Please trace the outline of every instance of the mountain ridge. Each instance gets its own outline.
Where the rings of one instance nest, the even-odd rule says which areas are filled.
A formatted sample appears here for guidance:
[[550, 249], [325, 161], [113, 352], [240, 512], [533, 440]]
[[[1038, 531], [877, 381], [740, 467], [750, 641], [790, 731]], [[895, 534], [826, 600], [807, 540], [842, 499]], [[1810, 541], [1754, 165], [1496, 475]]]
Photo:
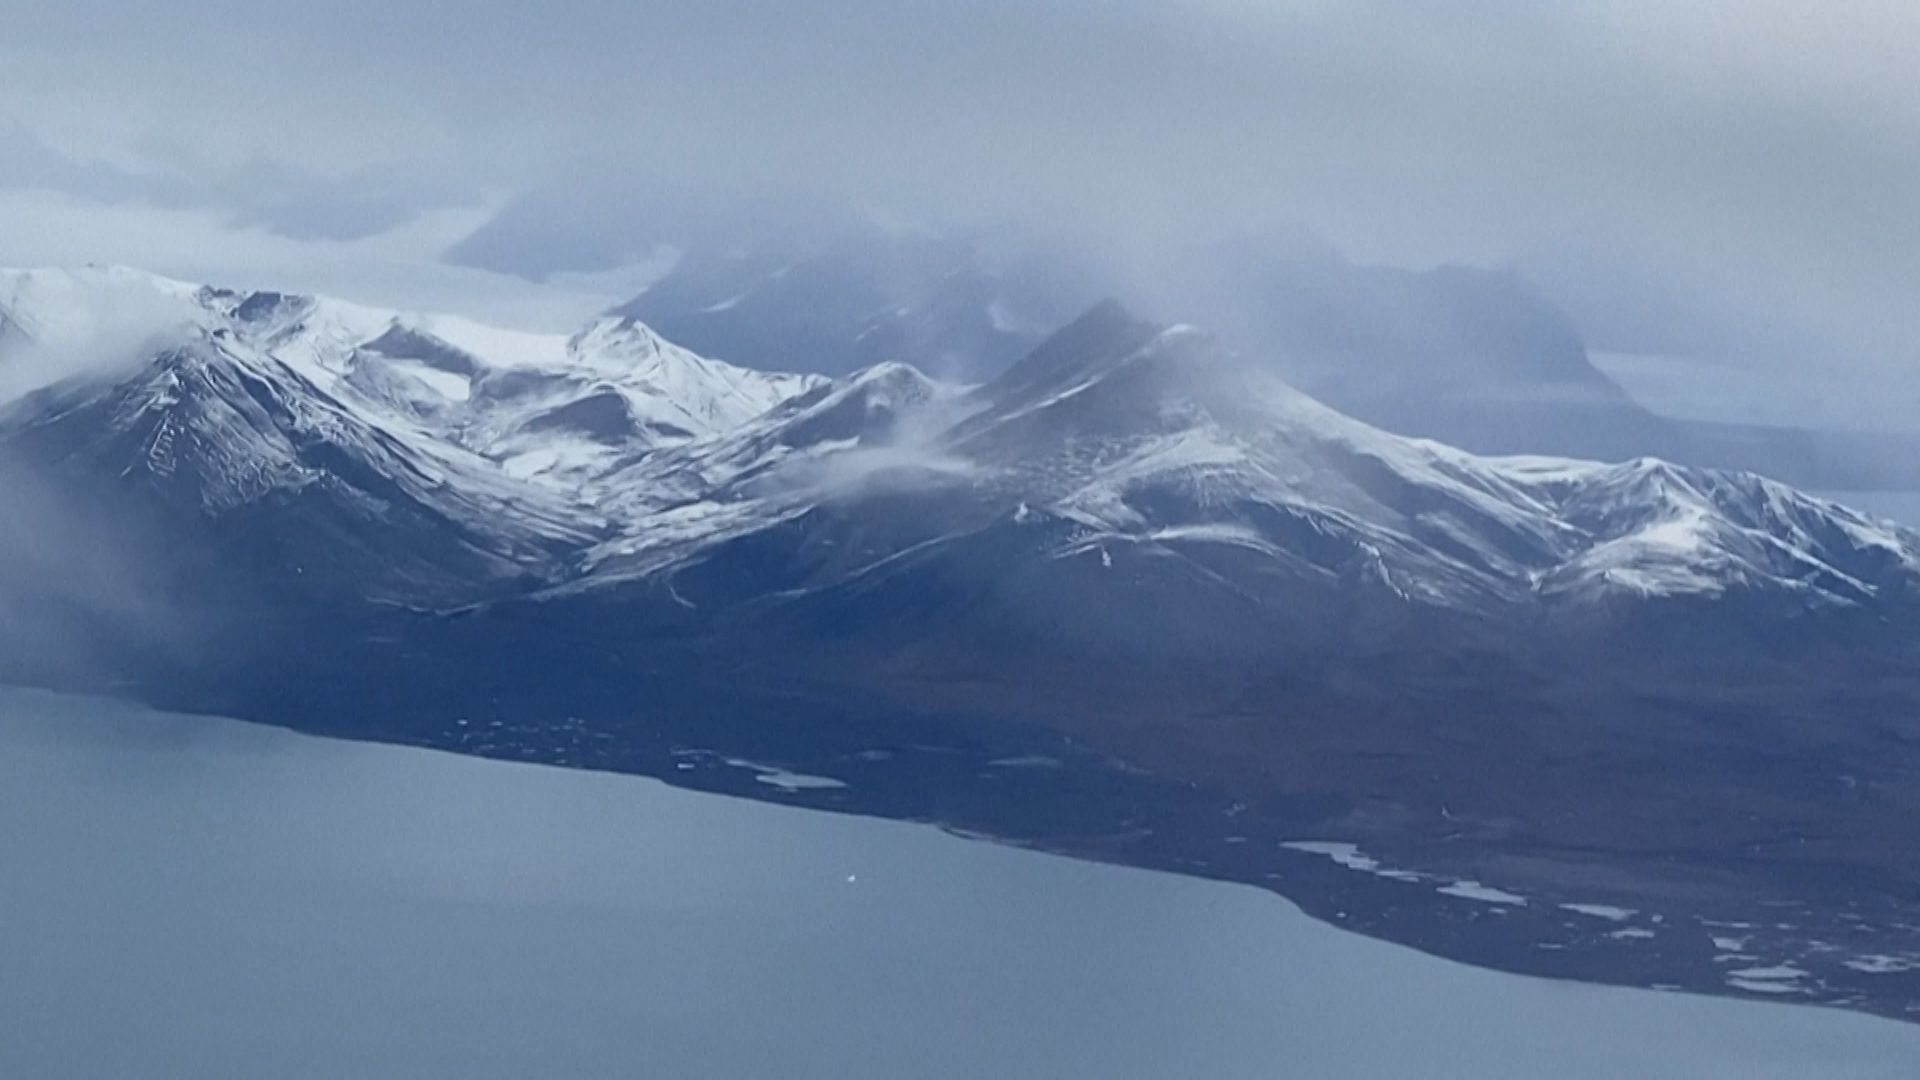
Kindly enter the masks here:
[[[235, 293], [154, 279], [152, 289], [188, 314], [181, 343], [118, 383], [94, 373], [23, 399], [0, 413], [0, 438], [45, 432], [93, 387], [97, 407], [73, 444], [150, 422], [138, 449], [121, 449], [117, 472], [172, 480], [181, 409], [205, 459], [189, 472], [209, 513], [354, 472], [367, 504], [420, 505], [511, 551], [544, 546], [566, 551], [549, 570], [555, 585], [573, 571], [587, 584], [616, 556], [676, 547], [682, 560], [741, 531], [776, 524], [822, 499], [846, 502], [879, 478], [951, 486], [954, 497], [977, 502], [982, 525], [1024, 507], [1073, 523], [1071, 550], [1179, 552], [1226, 546], [1302, 572], [1335, 573], [1327, 543], [1408, 600], [1463, 603], [1762, 589], [1802, 594], [1810, 604], [1873, 606], [1914, 594], [1920, 538], [1768, 481], [1641, 460], [1616, 466], [1550, 458], [1485, 458], [1381, 431], [1327, 408], [1198, 329], [1141, 322], [1112, 299], [1095, 306], [995, 379], [970, 388], [940, 383], [901, 363], [886, 363], [839, 380], [751, 372], [686, 353], [634, 320], [603, 316], [567, 337], [510, 334], [467, 323], [271, 293]], [[18, 311], [9, 317], [27, 327], [73, 319], [71, 312]], [[131, 272], [113, 269], [103, 281], [124, 290]], [[324, 448], [333, 472], [306, 460]]]
[[1592, 361], [1575, 321], [1515, 272], [1445, 264], [1421, 270], [1357, 264], [1300, 239], [1244, 239], [1155, 252], [1153, 258], [1089, 259], [1086, 242], [1022, 243], [984, 233], [908, 233], [852, 222], [810, 241], [777, 243], [765, 251], [736, 236], [723, 246], [690, 242], [660, 280], [616, 311], [637, 314], [702, 352], [758, 368], [797, 366], [837, 374], [883, 359], [938, 360], [936, 373], [973, 381], [993, 378], [1106, 291], [1159, 314], [1201, 322], [1243, 350], [1266, 352], [1283, 378], [1343, 412], [1402, 435], [1433, 438], [1483, 454], [1547, 453], [1583, 458], [1662, 457], [1692, 465], [1762, 472], [1807, 488], [1909, 490], [1920, 485], [1920, 436], [1905, 432], [1715, 422], [1666, 416], [1655, 402], [1640, 402]]
[[[1768, 921], [1766, 954], [1819, 975], [1793, 992], [1904, 1016], [1917, 1000], [1898, 978], [1845, 966], [1851, 955], [1919, 956], [1920, 864], [1905, 839], [1920, 808], [1920, 536], [1757, 476], [1665, 464], [1482, 456], [1381, 431], [1327, 407], [1195, 327], [1155, 325], [1103, 303], [987, 383], [956, 386], [890, 362], [835, 380], [755, 374], [696, 357], [627, 320], [598, 321], [576, 335], [531, 335], [296, 296], [163, 286], [157, 320], [114, 336], [131, 354], [84, 357], [83, 370], [0, 407], [0, 476], [23, 477], [43, 533], [82, 548], [69, 563], [36, 548], [10, 557], [23, 522], [0, 531], [0, 678], [114, 688], [149, 701], [338, 734], [724, 785], [690, 762], [736, 758], [861, 779], [823, 806], [928, 820], [1026, 845], [1279, 887], [1326, 917], [1437, 951], [1521, 970], [1734, 992], [1711, 951], [1578, 933], [1539, 910], [1482, 920], [1457, 897], [1355, 894], [1273, 854], [1306, 836], [1365, 846], [1431, 872], [1580, 903], [1596, 898], [1694, 920]], [[1052, 762], [1015, 783], [1004, 761]], [[1766, 906], [1784, 891], [1798, 908], [1785, 923]], [[38, 353], [0, 345], [0, 369]], [[45, 332], [57, 310], [18, 320]]]

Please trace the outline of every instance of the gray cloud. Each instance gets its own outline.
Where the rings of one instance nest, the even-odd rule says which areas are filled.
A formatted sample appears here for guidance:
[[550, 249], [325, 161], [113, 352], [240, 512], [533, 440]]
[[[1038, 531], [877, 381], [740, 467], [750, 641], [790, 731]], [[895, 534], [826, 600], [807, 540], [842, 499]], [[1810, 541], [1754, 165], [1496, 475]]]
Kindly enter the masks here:
[[[411, 204], [452, 201], [460, 191], [537, 192], [466, 252], [479, 265], [600, 270], [636, 255], [629, 190], [694, 188], [744, 197], [796, 192], [921, 220], [1018, 219], [1125, 241], [1136, 264], [1199, 235], [1303, 226], [1357, 260], [1419, 267], [1449, 261], [1522, 268], [1608, 350], [1692, 354], [1770, 372], [1819, 363], [1860, 385], [1911, 384], [1920, 332], [1920, 219], [1907, 208], [1920, 183], [1920, 11], [1891, 0], [1859, 0], [1830, 7], [1710, 0], [1700, 3], [1369, 0], [1278, 5], [1232, 0], [940, 4], [929, 0], [845, 0], [828, 6], [723, 0], [699, 5], [567, 0], [541, 5], [205, 3], [188, 10], [85, 1], [32, 7], [10, 0], [0, 91], [35, 132], [82, 160], [138, 160], [157, 133], [199, 151], [198, 175], [256, 176], [238, 184], [203, 183], [237, 220], [301, 235], [336, 236], [382, 227]], [[96, 32], [104, 15], [122, 31], [109, 41]], [[294, 176], [333, 178], [306, 191]]]
[[451, 180], [407, 172], [393, 165], [366, 166], [339, 178], [305, 172], [264, 157], [252, 157], [233, 165], [209, 165], [174, 147], [152, 144], [140, 169], [67, 155], [18, 123], [0, 126], [0, 187], [57, 192], [88, 201], [114, 205], [143, 204], [162, 210], [213, 210], [235, 228], [258, 228], [295, 240], [358, 240], [378, 235], [408, 223], [430, 209], [476, 201], [475, 194]]

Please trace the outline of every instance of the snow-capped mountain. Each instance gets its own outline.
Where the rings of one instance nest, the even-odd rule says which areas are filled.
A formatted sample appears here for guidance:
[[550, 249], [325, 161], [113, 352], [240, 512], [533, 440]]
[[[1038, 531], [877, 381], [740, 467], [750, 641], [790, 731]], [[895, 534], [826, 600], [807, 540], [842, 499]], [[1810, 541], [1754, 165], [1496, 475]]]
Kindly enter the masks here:
[[4, 408], [7, 449], [44, 469], [156, 502], [165, 511], [243, 541], [251, 556], [335, 584], [341, 576], [378, 598], [437, 603], [558, 577], [572, 554], [605, 527], [601, 517], [583, 501], [583, 482], [627, 458], [725, 431], [820, 380], [746, 371], [693, 356], [629, 321], [603, 318], [571, 336], [506, 332], [453, 317], [401, 314], [323, 298], [200, 287], [119, 268], [5, 273], [0, 279], [0, 309], [16, 337], [0, 346], [0, 368], [46, 384]]
[[491, 455], [522, 430], [574, 430], [562, 410], [604, 414], [615, 421], [604, 428], [586, 421], [578, 433], [594, 442], [651, 448], [724, 432], [823, 379], [754, 372], [706, 360], [663, 340], [640, 323], [607, 316], [570, 335], [512, 332], [452, 316], [402, 313], [321, 297], [237, 291], [185, 284], [121, 267], [70, 271], [0, 271], [0, 312], [25, 346], [89, 369], [102, 367], [92, 354], [111, 348], [122, 369], [143, 359], [139, 354], [198, 333], [235, 341], [368, 410], [405, 418], [431, 435]]
[[[8, 407], [0, 431], [6, 445], [78, 476], [141, 483], [218, 521], [259, 518], [249, 532], [298, 534], [378, 561], [382, 547], [437, 564], [433, 540], [377, 540], [383, 529], [441, 531], [478, 566], [444, 567], [426, 596], [459, 596], [458, 575], [476, 575], [493, 595], [501, 578], [576, 590], [647, 578], [666, 582], [751, 544], [767, 593], [793, 597], [859, 582], [861, 587], [981, 548], [1080, 580], [1082, 566], [1119, 570], [1102, 589], [1121, 593], [1189, 580], [1253, 611], [1298, 609], [1304, 595], [1360, 595], [1474, 612], [1675, 595], [1774, 594], [1809, 608], [1901, 608], [1920, 596], [1920, 538], [1760, 478], [1639, 461], [1608, 465], [1539, 458], [1486, 458], [1383, 432], [1330, 410], [1196, 329], [1143, 324], [1112, 303], [1095, 308], [996, 379], [971, 389], [938, 382], [901, 363], [885, 363], [837, 380], [751, 371], [694, 356], [630, 319], [608, 316], [571, 335], [524, 335], [445, 316], [403, 315], [322, 298], [204, 288], [119, 270], [0, 276], [0, 313], [35, 350], [94, 348], [109, 309], [119, 314], [117, 355]], [[791, 581], [765, 577], [769, 546], [794, 545]], [[833, 538], [853, 522], [864, 531], [857, 549]], [[835, 547], [833, 560], [800, 558], [809, 544]], [[297, 504], [300, 529], [272, 519]]]
[[[630, 770], [725, 787], [702, 763], [772, 762], [850, 781], [824, 805], [944, 823], [1041, 847], [1264, 884], [1304, 881], [1284, 842], [1327, 836], [1422, 867], [1374, 883], [1451, 882], [1433, 895], [1290, 892], [1347, 924], [1524, 971], [1716, 988], [1726, 969], [1677, 936], [1681, 918], [1769, 922], [1769, 952], [1821, 972], [1820, 999], [1903, 1011], [1912, 997], [1833, 957], [1913, 955], [1916, 697], [1920, 676], [1920, 536], [1757, 476], [1665, 464], [1483, 456], [1382, 431], [1329, 408], [1197, 328], [1143, 323], [1113, 303], [1096, 306], [988, 382], [957, 386], [893, 361], [834, 379], [747, 371], [700, 357], [617, 315], [566, 334], [529, 334], [311, 297], [214, 289], [115, 270], [0, 274], [0, 480], [37, 525], [0, 528], [0, 679], [119, 687], [151, 701], [322, 731], [536, 761]], [[1469, 874], [1534, 897], [1676, 915], [1632, 938], [1583, 934], [1547, 901], [1494, 920], [1461, 913]], [[1808, 900], [1782, 922], [1772, 894], [1785, 881]]]
[[1097, 288], [1061, 266], [994, 242], [996, 238], [934, 234], [868, 223], [822, 244], [739, 249], [697, 246], [681, 250], [666, 274], [614, 313], [641, 320], [699, 352], [749, 366], [844, 375], [878, 363], [906, 361], [941, 377], [982, 378], [997, 374], [1098, 296]]
[[1195, 321], [1325, 404], [1378, 427], [1486, 454], [1538, 453], [1609, 460], [1651, 456], [1691, 465], [1755, 471], [1803, 486], [1832, 490], [1912, 489], [1920, 485], [1920, 438], [1901, 432], [1784, 427], [1678, 418], [1631, 394], [1594, 361], [1574, 319], [1515, 273], [1449, 265], [1419, 270], [1352, 263], [1302, 237], [1251, 237], [1160, 249], [1145, 263], [1072, 240], [886, 229], [869, 222], [777, 242], [731, 235], [723, 239], [654, 238], [676, 256], [659, 280], [618, 309], [701, 353], [752, 367], [843, 374], [884, 360], [907, 360], [931, 374], [977, 380], [995, 376], [1102, 295], [1117, 294], [1137, 308]]
[[[1677, 468], [1651, 459], [1612, 465], [1537, 458], [1490, 459], [1382, 432], [1329, 410], [1191, 328], [1150, 326], [1107, 304], [1083, 317], [998, 379], [970, 390], [938, 385], [901, 366], [878, 368], [792, 400], [721, 439], [695, 441], [643, 459], [609, 477], [612, 535], [589, 551], [578, 587], [640, 577], [712, 579], [744, 549], [761, 575], [777, 547], [792, 576], [774, 590], [787, 602], [856, 583], [864, 592], [950, 557], [957, 566], [988, 550], [999, 574], [1054, 572], [1079, 584], [1088, 566], [1107, 572], [1108, 594], [1192, 587], [1252, 613], [1300, 611], [1303, 600], [1364, 595], [1410, 605], [1487, 613], [1679, 595], [1774, 594], [1810, 609], [1906, 607], [1920, 598], [1920, 537], [1754, 476]], [[850, 549], [842, 532], [858, 528], [861, 543]]]

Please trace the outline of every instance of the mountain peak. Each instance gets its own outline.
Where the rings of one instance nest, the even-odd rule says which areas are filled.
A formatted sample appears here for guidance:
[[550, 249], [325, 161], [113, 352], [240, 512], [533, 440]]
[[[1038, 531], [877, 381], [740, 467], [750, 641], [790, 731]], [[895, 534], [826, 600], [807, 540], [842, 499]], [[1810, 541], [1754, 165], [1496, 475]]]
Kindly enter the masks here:
[[1047, 341], [1086, 340], [1099, 336], [1136, 335], [1148, 338], [1166, 328], [1162, 325], [1155, 324], [1134, 315], [1130, 309], [1115, 297], [1108, 297], [1093, 305], [1050, 337]]
[[1062, 391], [1093, 376], [1145, 348], [1168, 328], [1135, 318], [1119, 301], [1107, 298], [1053, 334], [986, 387], [985, 393], [999, 403]]
[[642, 322], [631, 318], [615, 316], [602, 316], [572, 336], [567, 343], [567, 351], [574, 356], [596, 356], [637, 365], [660, 358], [667, 344]]

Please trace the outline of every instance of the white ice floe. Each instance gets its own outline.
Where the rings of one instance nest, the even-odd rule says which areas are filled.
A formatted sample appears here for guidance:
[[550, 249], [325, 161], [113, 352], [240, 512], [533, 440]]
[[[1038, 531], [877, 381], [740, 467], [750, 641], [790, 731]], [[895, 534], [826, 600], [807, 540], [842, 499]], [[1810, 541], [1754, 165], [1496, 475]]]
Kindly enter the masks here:
[[1809, 974], [1804, 970], [1785, 964], [1771, 966], [1744, 968], [1729, 973], [1726, 979], [1728, 985], [1750, 992], [1768, 994], [1790, 994], [1807, 992], [1796, 982]]
[[1529, 903], [1525, 897], [1471, 880], [1460, 880], [1436, 890], [1441, 894], [1490, 904], [1523, 906]]
[[1281, 844], [1283, 848], [1327, 857], [1345, 868], [1403, 882], [1420, 882], [1424, 876], [1415, 872], [1384, 867], [1379, 861], [1362, 853], [1357, 846], [1349, 843], [1324, 841], [1288, 841]]
[[1608, 905], [1585, 903], [1562, 903], [1559, 908], [1575, 913], [1622, 923], [1637, 914], [1637, 910]]
[[762, 764], [743, 759], [727, 758], [724, 763], [733, 767], [754, 771], [756, 781], [790, 793], [809, 790], [821, 790], [842, 789], [848, 786], [845, 782], [834, 778], [794, 772], [780, 767]]
[[1855, 971], [1870, 974], [1894, 974], [1920, 970], [1920, 957], [1910, 956], [1894, 956], [1878, 954], [1862, 955], [1844, 962], [1844, 966]]
[[1031, 754], [993, 759], [987, 763], [991, 766], [998, 768], [1058, 768], [1062, 763], [1057, 759], [1046, 755]]

